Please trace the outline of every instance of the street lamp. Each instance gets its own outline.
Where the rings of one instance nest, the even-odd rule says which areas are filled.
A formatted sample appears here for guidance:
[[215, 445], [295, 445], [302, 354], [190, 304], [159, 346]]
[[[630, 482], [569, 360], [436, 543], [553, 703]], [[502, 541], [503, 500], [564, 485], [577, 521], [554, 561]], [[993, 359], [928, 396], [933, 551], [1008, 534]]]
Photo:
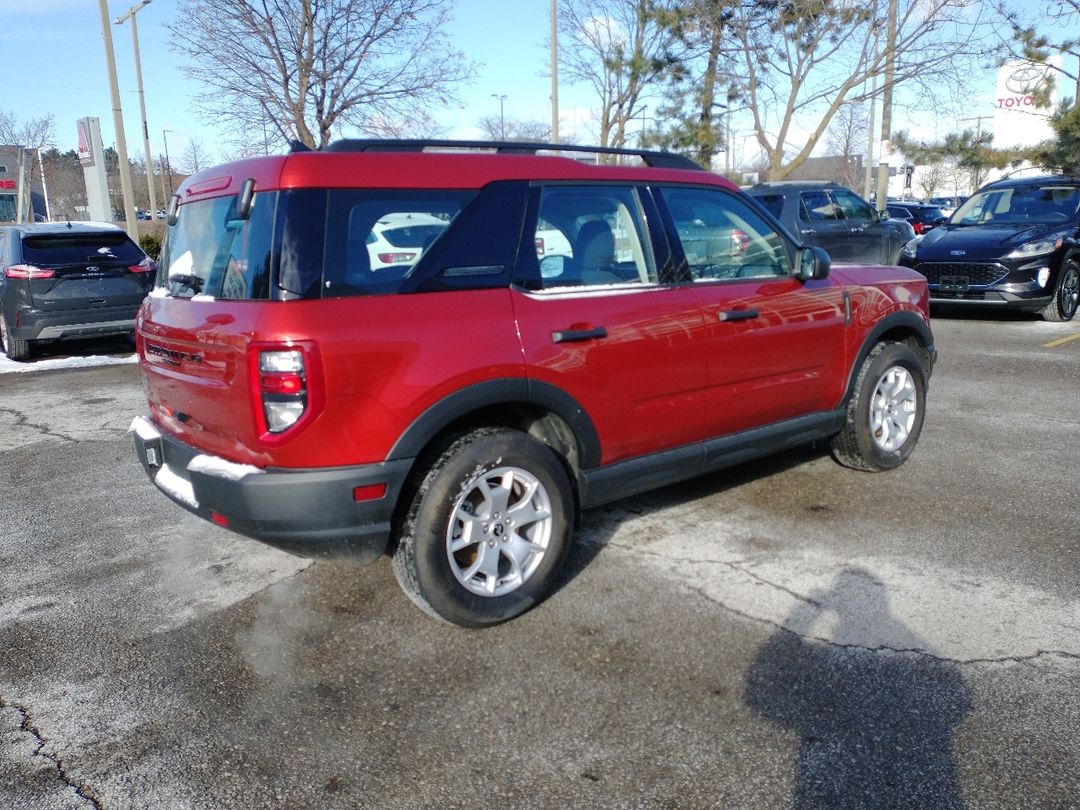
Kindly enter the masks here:
[[166, 133], [174, 130], [162, 129], [165, 154], [165, 166], [163, 166], [163, 172], [168, 172], [168, 193], [166, 202], [168, 202], [168, 198], [171, 198], [173, 193], [172, 180], [171, 163], [169, 159]]
[[493, 98], [499, 99], [500, 105], [500, 139], [505, 141], [506, 137], [505, 128], [504, 105], [507, 95], [505, 94], [491, 94]]
[[158, 208], [156, 203], [153, 179], [153, 171], [152, 156], [149, 138], [141, 66], [141, 62], [139, 46], [136, 13], [153, 0], [142, 0], [138, 4], [132, 7], [123, 15], [115, 20], [115, 25], [120, 25], [130, 18], [133, 38], [137, 88], [138, 92], [144, 141], [144, 153], [146, 164], [149, 210], [154, 217]]

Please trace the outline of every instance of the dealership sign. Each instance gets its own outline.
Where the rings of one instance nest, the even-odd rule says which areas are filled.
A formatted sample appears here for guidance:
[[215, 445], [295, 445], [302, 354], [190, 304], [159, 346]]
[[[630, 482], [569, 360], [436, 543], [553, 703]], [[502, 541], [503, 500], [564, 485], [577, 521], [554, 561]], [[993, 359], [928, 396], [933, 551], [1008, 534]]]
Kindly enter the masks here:
[[[1051, 138], [1053, 134], [1049, 124], [1049, 116], [1060, 97], [1057, 80], [1051, 88], [1051, 80], [1061, 77], [1056, 68], [1060, 65], [1060, 57], [1054, 57], [1046, 63], [1035, 63], [1027, 61], [1013, 61], [1005, 63], [998, 71], [994, 120], [994, 145], [999, 148], [1018, 146], [1031, 146]], [[1049, 106], [1039, 106], [1039, 98], [1050, 87]]]

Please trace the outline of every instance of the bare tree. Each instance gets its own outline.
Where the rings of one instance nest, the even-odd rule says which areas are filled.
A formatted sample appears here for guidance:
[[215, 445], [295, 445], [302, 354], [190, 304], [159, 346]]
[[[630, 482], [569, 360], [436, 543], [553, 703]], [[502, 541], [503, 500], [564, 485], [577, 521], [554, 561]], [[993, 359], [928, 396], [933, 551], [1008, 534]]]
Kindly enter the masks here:
[[481, 117], [476, 123], [477, 127], [481, 129], [486, 139], [534, 142], [547, 142], [550, 138], [550, 123], [533, 120], [506, 118], [496, 115]]
[[869, 125], [867, 111], [864, 105], [856, 103], [848, 103], [839, 108], [827, 132], [826, 147], [828, 155], [839, 157], [836, 181], [850, 188], [858, 186], [863, 180], [863, 163], [856, 158], [865, 155]]
[[[54, 144], [55, 132], [55, 118], [50, 114], [20, 123], [13, 112], [0, 112], [0, 144], [21, 147], [30, 151], [27, 161], [27, 183], [32, 187], [37, 168], [37, 153]], [[45, 177], [46, 185], [49, 178]]]
[[200, 101], [203, 114], [232, 126], [241, 139], [264, 126], [277, 135], [278, 145], [296, 139], [312, 148], [322, 147], [348, 127], [366, 133], [379, 132], [386, 122], [408, 121], [433, 107], [451, 102], [455, 86], [471, 77], [474, 67], [451, 47], [445, 34], [449, 13], [449, 0], [179, 0], [177, 21], [170, 25], [177, 50], [192, 60], [186, 71], [208, 89]]
[[[893, 61], [893, 85], [918, 85], [919, 92], [932, 99], [952, 87], [963, 86], [962, 76], [993, 50], [987, 45], [992, 34], [989, 7], [962, 0], [899, 0], [894, 44], [891, 53], [883, 45], [887, 0], [827, 3], [820, 0], [788, 0], [781, 4], [770, 2], [745, 2], [728, 5], [731, 17], [726, 27], [741, 53], [735, 85], [752, 115], [755, 138], [769, 160], [772, 179], [783, 179], [812, 153], [838, 111], [847, 103], [869, 99], [868, 80], [884, 76], [888, 59]], [[885, 91], [882, 81], [875, 92]]]
[[13, 112], [0, 112], [0, 144], [15, 146], [19, 146], [30, 149], [42, 149], [52, 145], [55, 137], [55, 118], [50, 114], [20, 123]]
[[208, 168], [212, 160], [209, 152], [202, 142], [202, 141], [196, 138], [191, 138], [181, 156], [181, 167], [183, 171], [190, 175], [198, 172], [203, 169]]
[[642, 97], [663, 79], [667, 71], [678, 65], [678, 41], [669, 27], [661, 24], [656, 10], [672, 4], [659, 0], [559, 0], [560, 57], [563, 73], [568, 79], [591, 85], [599, 104], [597, 115], [600, 147], [621, 147], [627, 143], [627, 123], [642, 114]]

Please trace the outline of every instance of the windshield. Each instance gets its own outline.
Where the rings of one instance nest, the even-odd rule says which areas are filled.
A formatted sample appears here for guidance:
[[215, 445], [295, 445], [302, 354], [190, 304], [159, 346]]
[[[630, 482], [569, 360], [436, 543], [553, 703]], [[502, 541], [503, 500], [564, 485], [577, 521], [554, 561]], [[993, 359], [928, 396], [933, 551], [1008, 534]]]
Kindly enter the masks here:
[[1061, 223], [1072, 220], [1080, 206], [1080, 186], [1060, 185], [1051, 185], [993, 189], [977, 193], [964, 203], [951, 217], [950, 223], [958, 225], [1002, 224], [1011, 225]]

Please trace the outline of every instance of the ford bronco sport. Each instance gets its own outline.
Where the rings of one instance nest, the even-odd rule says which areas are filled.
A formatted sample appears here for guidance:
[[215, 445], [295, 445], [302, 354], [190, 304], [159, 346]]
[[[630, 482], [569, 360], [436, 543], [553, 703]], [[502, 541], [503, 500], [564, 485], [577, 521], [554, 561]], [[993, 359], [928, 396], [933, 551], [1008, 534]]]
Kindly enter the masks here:
[[[928, 316], [926, 280], [910, 269], [831, 265], [824, 250], [800, 246], [771, 215], [728, 182], [668, 153], [513, 143], [341, 141], [319, 152], [303, 150], [211, 168], [187, 179], [172, 202], [156, 283], [137, 317], [136, 341], [150, 412], [132, 424], [138, 455], [157, 488], [185, 509], [236, 532], [308, 556], [345, 556], [366, 563], [391, 550], [395, 575], [412, 600], [433, 615], [467, 627], [508, 620], [543, 599], [561, 569], [578, 511], [813, 440], [828, 439], [839, 462], [863, 470], [892, 469], [911, 455], [923, 423], [927, 382], [936, 357]], [[367, 245], [382, 223], [411, 221], [424, 231], [395, 262], [374, 262]], [[578, 156], [605, 158], [645, 165], [585, 164]]]

